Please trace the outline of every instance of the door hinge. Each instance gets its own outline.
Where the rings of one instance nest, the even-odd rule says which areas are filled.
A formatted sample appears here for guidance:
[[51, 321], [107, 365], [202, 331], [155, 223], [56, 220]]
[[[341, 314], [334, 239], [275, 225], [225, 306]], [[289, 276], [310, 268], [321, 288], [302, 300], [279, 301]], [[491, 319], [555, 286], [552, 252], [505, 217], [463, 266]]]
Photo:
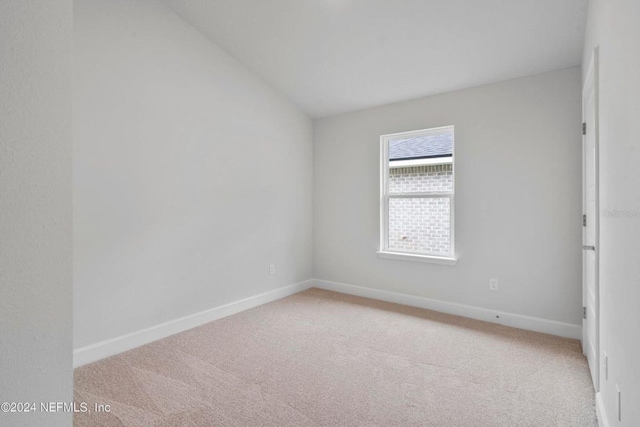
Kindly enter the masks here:
[[582, 123], [582, 134], [585, 135], [586, 135], [587, 131], [586, 127], [586, 123]]
[[583, 214], [582, 221], [583, 228], [584, 227], [586, 227], [587, 223], [587, 218], [586, 214]]
[[587, 314], [586, 307], [583, 307], [583, 319], [586, 319], [587, 318]]

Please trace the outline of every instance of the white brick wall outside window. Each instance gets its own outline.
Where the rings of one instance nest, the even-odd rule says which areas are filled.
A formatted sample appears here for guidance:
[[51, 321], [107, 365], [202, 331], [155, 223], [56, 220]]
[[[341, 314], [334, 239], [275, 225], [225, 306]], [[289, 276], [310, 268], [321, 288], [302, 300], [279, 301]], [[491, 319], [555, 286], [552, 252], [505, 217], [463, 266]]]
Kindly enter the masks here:
[[[450, 211], [449, 198], [432, 198], [390, 199], [388, 219], [389, 223], [388, 248], [391, 250], [434, 254], [446, 256], [450, 254]], [[438, 192], [453, 191], [453, 177], [452, 164], [444, 165], [389, 169], [389, 193], [428, 192]]]

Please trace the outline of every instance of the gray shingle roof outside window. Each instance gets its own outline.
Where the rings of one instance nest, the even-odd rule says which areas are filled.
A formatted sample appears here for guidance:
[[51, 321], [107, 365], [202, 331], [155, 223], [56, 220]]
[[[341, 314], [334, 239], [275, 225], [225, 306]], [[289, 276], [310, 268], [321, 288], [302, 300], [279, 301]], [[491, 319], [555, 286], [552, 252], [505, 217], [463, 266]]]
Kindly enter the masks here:
[[451, 156], [453, 144], [453, 135], [448, 132], [438, 134], [393, 140], [389, 142], [389, 160], [401, 160], [427, 158]]

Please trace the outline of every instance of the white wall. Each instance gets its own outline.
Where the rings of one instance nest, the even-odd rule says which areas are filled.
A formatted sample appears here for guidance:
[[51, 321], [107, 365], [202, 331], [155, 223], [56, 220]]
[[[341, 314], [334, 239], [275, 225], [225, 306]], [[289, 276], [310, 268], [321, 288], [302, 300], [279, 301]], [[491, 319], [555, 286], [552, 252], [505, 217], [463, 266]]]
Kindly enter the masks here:
[[[609, 361], [609, 380], [604, 380], [604, 369], [601, 365], [601, 399], [610, 425], [640, 426], [640, 308], [640, 190], [640, 120], [640, 3], [636, 0], [591, 0], [589, 10], [583, 68], [586, 72], [594, 46], [599, 46], [600, 58], [600, 200], [601, 215], [600, 266], [601, 353], [606, 351]], [[622, 399], [622, 423], [617, 421], [616, 384], [620, 387]], [[636, 212], [636, 216], [608, 217], [601, 213], [608, 210]]]
[[[71, 164], [71, 91], [72, 5], [70, 1], [42, 1], [2, 0], [0, 4], [0, 402], [55, 402], [72, 400], [72, 315]], [[0, 412], [0, 426], [71, 425], [71, 413], [48, 414], [44, 413], [8, 414]]]
[[[306, 116], [163, 5], [151, 0], [79, 0], [75, 1], [74, 43], [74, 348], [82, 347], [310, 278], [312, 273], [312, 123]], [[268, 276], [269, 263], [276, 263], [277, 275]]]
[[[314, 265], [316, 278], [420, 296], [576, 324], [581, 323], [581, 200], [580, 67], [567, 69], [317, 120], [314, 133]], [[460, 259], [455, 267], [378, 258], [376, 252], [379, 242], [379, 135], [386, 134], [455, 124], [456, 212], [456, 250]], [[489, 290], [489, 278], [499, 278], [499, 292]]]

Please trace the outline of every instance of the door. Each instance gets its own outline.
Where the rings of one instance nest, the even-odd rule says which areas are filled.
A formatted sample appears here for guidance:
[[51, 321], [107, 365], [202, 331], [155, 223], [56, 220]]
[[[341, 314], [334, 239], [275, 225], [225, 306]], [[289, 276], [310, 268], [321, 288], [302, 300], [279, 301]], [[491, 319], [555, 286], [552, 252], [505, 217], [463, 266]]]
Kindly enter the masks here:
[[583, 220], [583, 305], [584, 309], [583, 330], [583, 351], [586, 356], [594, 385], [595, 391], [599, 392], [599, 286], [598, 282], [599, 270], [599, 191], [598, 169], [599, 162], [598, 139], [598, 54], [597, 48], [593, 54], [587, 73], [583, 90]]

